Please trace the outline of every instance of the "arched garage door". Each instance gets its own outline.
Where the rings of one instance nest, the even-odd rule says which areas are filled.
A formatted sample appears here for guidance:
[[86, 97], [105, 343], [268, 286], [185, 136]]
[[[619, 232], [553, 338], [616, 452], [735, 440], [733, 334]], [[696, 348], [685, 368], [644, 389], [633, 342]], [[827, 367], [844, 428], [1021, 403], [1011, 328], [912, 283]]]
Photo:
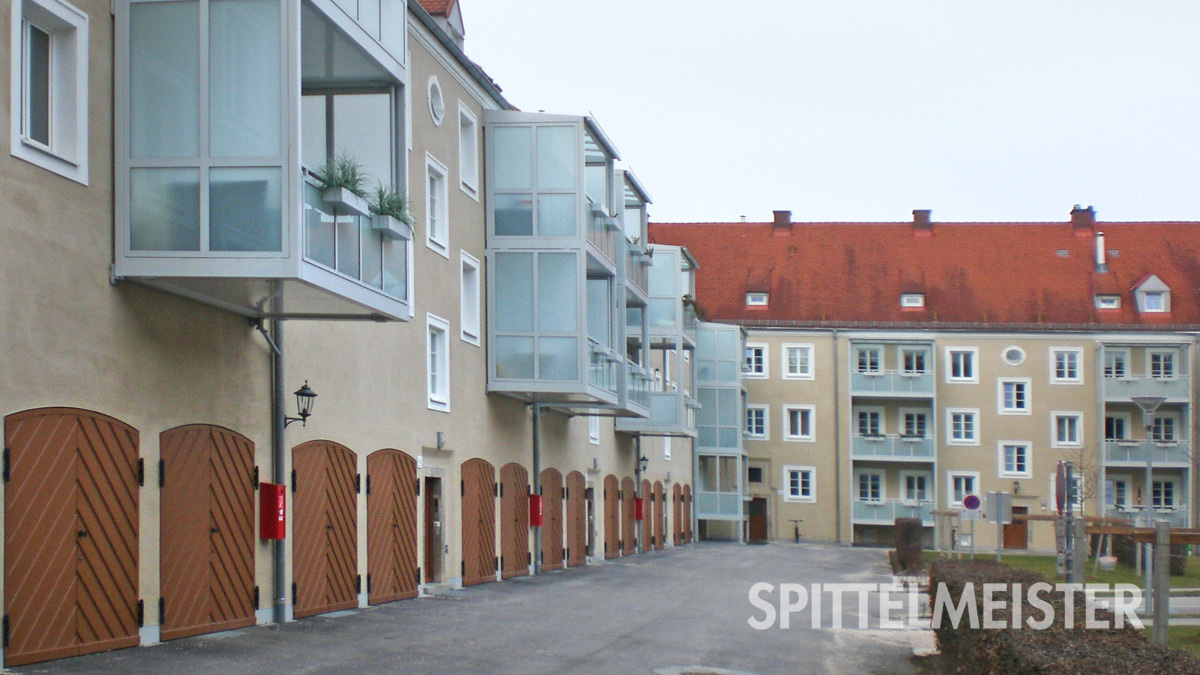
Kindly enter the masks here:
[[683, 526], [683, 539], [684, 543], [691, 543], [693, 539], [692, 499], [692, 491], [690, 485], [683, 486], [682, 510]]
[[682, 544], [682, 493], [680, 485], [677, 483], [672, 486], [672, 524], [673, 544], [677, 546]]
[[653, 485], [653, 512], [655, 528], [655, 536], [653, 542], [653, 548], [656, 550], [662, 550], [664, 546], [666, 525], [666, 514], [663, 484], [659, 481], [655, 481]]
[[604, 516], [605, 529], [604, 536], [605, 558], [610, 559], [619, 556], [621, 551], [620, 532], [620, 489], [618, 480], [615, 476], [610, 474], [604, 480]]
[[564, 491], [562, 474], [555, 468], [547, 468], [541, 472], [541, 488], [543, 500], [542, 557], [542, 570], [547, 571], [561, 569], [564, 564], [563, 533], [563, 513]]
[[417, 479], [415, 459], [399, 450], [383, 449], [367, 456], [367, 553], [368, 573], [367, 588], [369, 605], [416, 597], [418, 592], [417, 541]]
[[586, 482], [583, 474], [577, 471], [571, 471], [566, 478], [566, 521], [565, 526], [567, 537], [566, 563], [568, 567], [580, 566], [586, 563], [587, 549], [587, 543]]
[[346, 447], [330, 441], [317, 440], [293, 448], [294, 493], [293, 520], [293, 574], [294, 614], [296, 618], [356, 607], [358, 590], [357, 561], [357, 502], [358, 480], [356, 455]]
[[529, 496], [528, 473], [524, 467], [514, 462], [503, 466], [500, 473], [501, 523], [501, 577], [505, 579], [528, 574], [530, 561], [529, 538]]
[[643, 517], [641, 531], [641, 550], [645, 552], [653, 549], [654, 537], [655, 537], [653, 513], [653, 495], [650, 481], [644, 478], [641, 483], [641, 494], [643, 505]]
[[635, 494], [635, 483], [631, 478], [625, 477], [621, 484], [621, 531], [622, 555], [628, 555], [636, 553], [636, 539], [634, 506]]
[[495, 473], [492, 465], [483, 459], [472, 459], [463, 463], [461, 472], [462, 518], [462, 585], [467, 586], [495, 581], [496, 564], [495, 549]]

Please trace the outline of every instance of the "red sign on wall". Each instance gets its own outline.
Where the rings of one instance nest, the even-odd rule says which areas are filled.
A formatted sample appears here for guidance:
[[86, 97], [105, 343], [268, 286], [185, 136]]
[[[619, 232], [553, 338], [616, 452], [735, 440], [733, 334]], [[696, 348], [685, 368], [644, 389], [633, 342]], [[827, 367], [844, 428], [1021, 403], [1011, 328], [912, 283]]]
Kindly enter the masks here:
[[264, 540], [281, 540], [285, 538], [286, 528], [286, 486], [268, 483], [260, 483], [260, 538]]
[[543, 524], [543, 503], [541, 495], [530, 495], [529, 500], [529, 521], [531, 527], [541, 527]]

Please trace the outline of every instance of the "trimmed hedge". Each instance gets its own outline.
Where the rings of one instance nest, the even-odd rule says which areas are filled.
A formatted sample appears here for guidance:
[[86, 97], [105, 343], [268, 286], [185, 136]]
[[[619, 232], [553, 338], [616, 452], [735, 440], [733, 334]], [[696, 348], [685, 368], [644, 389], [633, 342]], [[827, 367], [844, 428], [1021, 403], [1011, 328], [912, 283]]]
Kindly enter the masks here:
[[[1032, 583], [1050, 581], [1038, 573], [1015, 569], [995, 561], [973, 560], [938, 560], [932, 565], [930, 577], [931, 604], [935, 601], [939, 584], [945, 584], [951, 600], [957, 604], [968, 582], [973, 582], [976, 607], [980, 615], [980, 628], [972, 629], [965, 616], [955, 629], [943, 614], [942, 625], [933, 630], [947, 667], [958, 673], [993, 673], [1014, 674], [1077, 673], [1127, 675], [1131, 673], [1200, 674], [1200, 661], [1184, 651], [1151, 644], [1142, 632], [1127, 624], [1125, 628], [1085, 629], [1086, 607], [1082, 593], [1077, 593], [1074, 602], [1074, 628], [1065, 629], [1065, 603], [1061, 593], [1042, 594], [1040, 598], [1054, 607], [1054, 623], [1045, 630], [1034, 630], [1024, 623], [1026, 618], [1043, 619], [1042, 611], [1028, 603], [1024, 594]], [[982, 629], [983, 583], [1022, 584], [1022, 629]], [[1003, 608], [992, 613], [994, 619], [1010, 626], [1012, 614], [1008, 586], [1005, 592], [993, 595], [993, 599], [1003, 601]], [[1112, 613], [1097, 609], [1094, 618], [1112, 624]]]

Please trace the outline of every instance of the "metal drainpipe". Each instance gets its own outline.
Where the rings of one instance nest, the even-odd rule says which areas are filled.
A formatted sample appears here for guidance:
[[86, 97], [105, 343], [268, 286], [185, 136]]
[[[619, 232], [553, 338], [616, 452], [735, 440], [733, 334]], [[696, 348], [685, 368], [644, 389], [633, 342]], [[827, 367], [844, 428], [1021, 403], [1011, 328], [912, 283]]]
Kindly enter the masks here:
[[[540, 419], [542, 411], [541, 403], [532, 403], [532, 410], [532, 494], [541, 495], [541, 456], [540, 433]], [[534, 565], [534, 573], [539, 575], [542, 571], [542, 562], [541, 557], [543, 532], [541, 526], [535, 526], [534, 531], [534, 551], [533, 555]]]
[[[642, 436], [640, 433], [635, 436], [635, 496], [638, 500], [642, 497], [641, 492], [641, 464], [640, 459], [642, 455]], [[644, 520], [635, 522], [635, 550], [639, 553], [643, 553], [641, 544], [642, 540], [642, 529], [644, 524]]]
[[[284, 394], [284, 333], [282, 320], [275, 319], [270, 322], [273, 341], [272, 376], [272, 475], [276, 483], [284, 485], [288, 483], [286, 475], [286, 455], [284, 445], [285, 414], [286, 406]], [[281, 626], [286, 620], [287, 595], [286, 578], [286, 539], [278, 539], [273, 541], [274, 565], [274, 621]]]
[[835, 513], [836, 543], [841, 544], [843, 540], [841, 527], [842, 519], [842, 491], [840, 439], [840, 395], [839, 391], [840, 369], [838, 334], [837, 328], [832, 330], [834, 371], [833, 392], [835, 427], [834, 439], [835, 451], [834, 455], [835, 461]]

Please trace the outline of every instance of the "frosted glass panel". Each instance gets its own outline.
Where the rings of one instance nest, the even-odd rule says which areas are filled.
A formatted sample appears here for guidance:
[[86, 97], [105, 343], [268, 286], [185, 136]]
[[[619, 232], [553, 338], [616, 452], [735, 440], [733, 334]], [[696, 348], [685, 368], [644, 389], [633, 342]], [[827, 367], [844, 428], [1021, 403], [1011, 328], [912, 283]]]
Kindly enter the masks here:
[[282, 205], [280, 168], [215, 168], [210, 170], [209, 207], [210, 237], [209, 250], [220, 251], [282, 251]]
[[302, 165], [314, 170], [326, 161], [326, 96], [316, 96], [310, 95], [301, 97], [301, 157]]
[[532, 130], [528, 127], [497, 127], [492, 130], [493, 137], [493, 187], [498, 190], [528, 190], [532, 188]]
[[717, 347], [721, 358], [729, 358], [731, 354], [736, 357], [738, 355], [734, 353], [737, 343], [737, 337], [734, 331], [727, 330], [717, 331]]
[[544, 337], [539, 339], [539, 380], [578, 380], [578, 342], [576, 338], [548, 338]]
[[672, 327], [676, 325], [676, 309], [680, 302], [679, 300], [671, 298], [672, 299], [650, 299], [648, 310], [649, 327], [653, 328]]
[[742, 428], [737, 428], [721, 427], [719, 431], [719, 440], [718, 447], [727, 448], [734, 448], [738, 447], [738, 440], [742, 433]]
[[588, 308], [588, 336], [605, 346], [611, 346], [610, 325], [610, 310], [611, 306], [609, 289], [610, 283], [609, 278], [587, 280]]
[[538, 196], [538, 232], [540, 236], [575, 236], [577, 231], [576, 203], [575, 194], [543, 194]]
[[571, 253], [540, 254], [538, 261], [538, 328], [540, 332], [565, 333], [578, 334], [578, 311], [576, 254]]
[[305, 183], [304, 188], [305, 203], [304, 208], [304, 217], [306, 236], [306, 248], [305, 255], [315, 261], [332, 268], [335, 264], [333, 216], [325, 211], [326, 207], [321, 196], [321, 191], [312, 185]]
[[130, 248], [139, 251], [199, 251], [199, 230], [199, 171], [195, 169], [132, 169], [131, 176]]
[[359, 237], [360, 232], [359, 217], [338, 216], [335, 223], [337, 235], [337, 270], [342, 273], [355, 278], [359, 277], [360, 246]]
[[130, 148], [133, 158], [197, 157], [199, 149], [199, 21], [197, 1], [135, 3], [130, 5]]
[[[496, 288], [504, 290], [495, 294], [496, 322], [496, 330], [503, 331], [533, 332], [533, 255], [529, 253], [497, 253], [495, 257], [496, 263]], [[532, 354], [532, 343], [528, 349]]]
[[532, 194], [496, 194], [494, 198], [495, 218], [495, 231], [498, 236], [529, 236], [533, 234]]
[[537, 169], [539, 189], [565, 189], [576, 189], [578, 160], [576, 158], [578, 136], [574, 127], [539, 127], [537, 131]]
[[717, 365], [717, 376], [720, 381], [735, 381], [739, 379], [740, 375], [740, 368], [737, 362], [720, 361]]
[[383, 243], [384, 264], [383, 271], [383, 288], [384, 292], [394, 297], [407, 300], [408, 253], [409, 241], [404, 239], [384, 238]]
[[279, 0], [211, 0], [209, 4], [210, 20], [209, 80], [210, 92], [210, 147], [213, 157], [275, 157], [280, 155], [280, 111], [281, 55]]
[[373, 188], [377, 183], [392, 184], [391, 137], [391, 112], [390, 95], [385, 93], [370, 94], [338, 95], [334, 97], [334, 138], [335, 152], [345, 151], [359, 161], [368, 177], [368, 188]]
[[376, 288], [382, 288], [382, 235], [371, 228], [371, 222], [369, 218], [361, 218], [360, 223], [360, 239], [362, 244], [361, 265], [361, 273], [360, 280], [369, 285]]
[[626, 206], [623, 221], [624, 228], [627, 236], [631, 241], [637, 237], [640, 241], [641, 235], [643, 212], [642, 207], [632, 207]]
[[533, 337], [496, 337], [495, 341], [496, 351], [496, 376], [501, 378], [522, 379], [534, 379]]
[[674, 295], [675, 277], [680, 271], [679, 263], [675, 254], [659, 250], [653, 254], [653, 263], [649, 270], [649, 292], [654, 295]]
[[740, 393], [738, 390], [730, 388], [718, 389], [718, 424], [722, 426], [729, 426], [741, 428], [741, 406], [739, 403]]
[[[380, 25], [380, 0], [359, 0], [358, 5], [358, 23], [373, 37], [378, 37]], [[396, 55], [399, 61], [402, 53]]]
[[608, 193], [609, 191], [609, 177], [607, 165], [589, 165], [585, 167], [585, 184], [586, 194], [592, 199], [593, 203], [598, 203], [603, 205], [608, 209], [609, 203]]
[[699, 447], [717, 447], [717, 429], [714, 427], [698, 426], [698, 437], [696, 442]]

